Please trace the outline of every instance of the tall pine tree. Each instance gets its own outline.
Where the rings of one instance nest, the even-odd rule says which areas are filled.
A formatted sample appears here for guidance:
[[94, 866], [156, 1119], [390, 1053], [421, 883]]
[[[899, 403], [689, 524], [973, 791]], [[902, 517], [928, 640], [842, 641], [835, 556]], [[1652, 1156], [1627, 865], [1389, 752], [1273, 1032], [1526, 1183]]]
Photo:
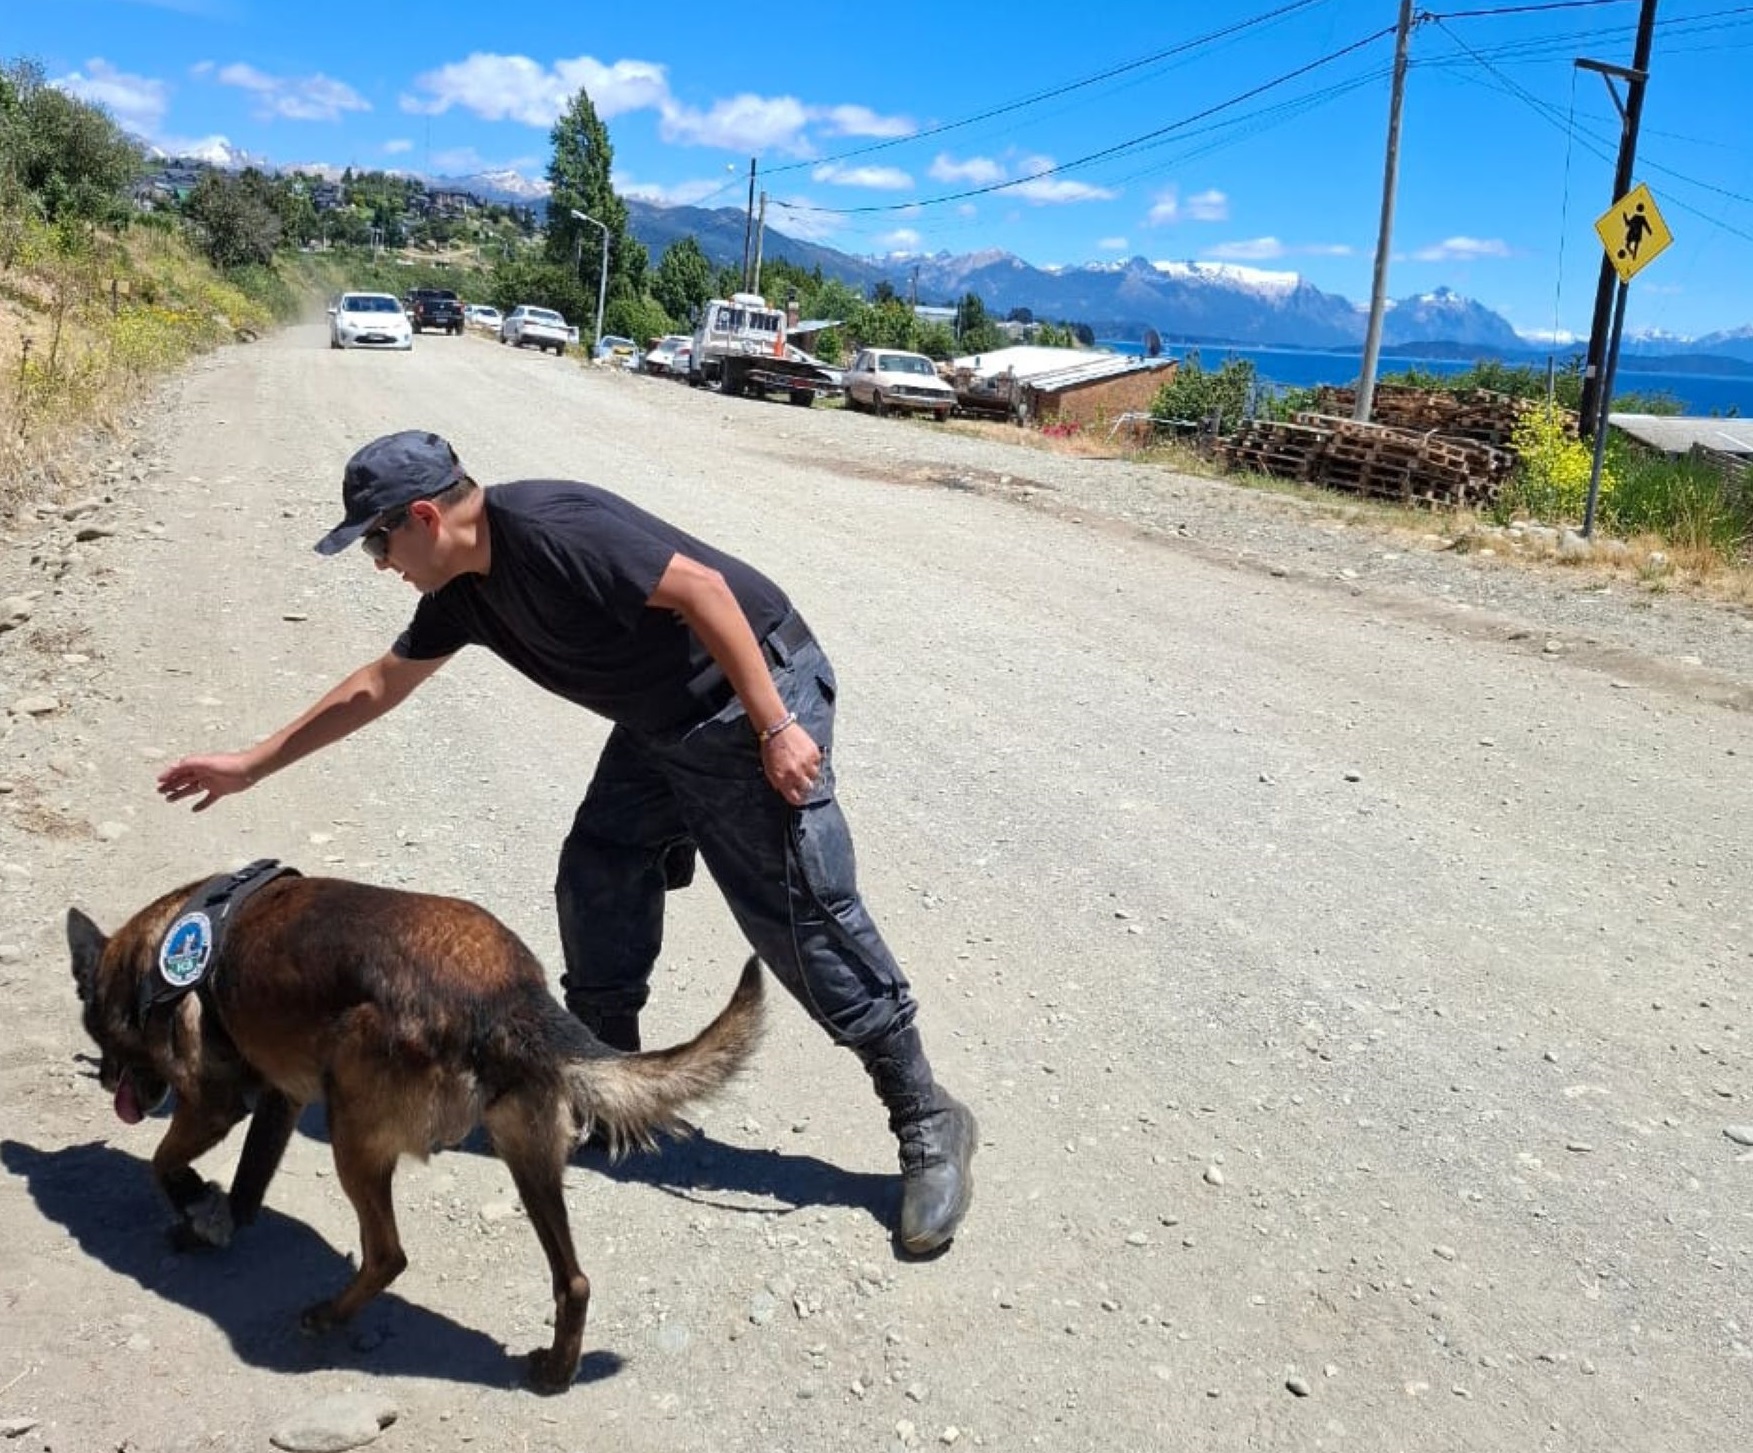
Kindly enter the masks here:
[[571, 270], [577, 262], [581, 288], [593, 313], [601, 274], [603, 235], [597, 228], [572, 216], [575, 209], [607, 227], [609, 256], [607, 294], [608, 301], [637, 299], [643, 290], [648, 260], [645, 248], [627, 235], [627, 210], [611, 184], [613, 148], [586, 90], [580, 89], [551, 131], [553, 151], [547, 174], [551, 186], [545, 256], [549, 264]]

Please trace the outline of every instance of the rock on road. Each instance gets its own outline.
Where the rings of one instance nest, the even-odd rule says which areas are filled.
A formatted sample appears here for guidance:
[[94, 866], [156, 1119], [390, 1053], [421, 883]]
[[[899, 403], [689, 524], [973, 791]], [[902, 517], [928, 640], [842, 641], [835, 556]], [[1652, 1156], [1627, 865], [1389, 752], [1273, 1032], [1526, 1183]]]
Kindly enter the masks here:
[[[0, 545], [22, 619], [0, 642], [0, 977], [12, 1026], [0, 1054], [0, 1418], [23, 1448], [257, 1448], [303, 1408], [348, 1393], [394, 1404], [385, 1449], [688, 1450], [1293, 1448], [1722, 1450], [1753, 1442], [1753, 1187], [1748, 1022], [1753, 633], [1733, 608], [1589, 599], [1581, 576], [1536, 589], [1425, 548], [1346, 537], [1322, 513], [1138, 466], [1037, 454], [931, 426], [736, 400], [459, 338], [421, 338], [411, 356], [330, 353], [315, 327], [204, 359], [178, 382], [90, 511], [39, 517]], [[580, 1384], [556, 1400], [522, 1391], [520, 1354], [545, 1341], [546, 1269], [502, 1165], [473, 1146], [402, 1168], [396, 1185], [409, 1271], [344, 1334], [304, 1339], [294, 1315], [342, 1279], [357, 1236], [316, 1116], [306, 1117], [262, 1221], [212, 1257], [171, 1255], [146, 1169], [159, 1124], [120, 1125], [90, 1077], [60, 926], [74, 902], [108, 928], [165, 888], [253, 857], [480, 900], [517, 928], [558, 977], [552, 866], [605, 728], [468, 652], [372, 729], [197, 817], [155, 799], [156, 763], [257, 739], [395, 638], [414, 597], [356, 553], [322, 561], [310, 547], [337, 517], [340, 466], [367, 437], [408, 426], [445, 432], [478, 478], [581, 477], [608, 485], [776, 576], [817, 629], [840, 675], [839, 773], [870, 903], [913, 980], [938, 1072], [980, 1112], [975, 1209], [948, 1254], [919, 1265], [892, 1254], [893, 1144], [860, 1070], [780, 994], [756, 1069], [702, 1117], [702, 1138], [613, 1167], [583, 1151], [567, 1176], [574, 1230], [595, 1290]], [[723, 1001], [745, 948], [706, 877], [673, 898], [647, 1042], [690, 1036]], [[238, 1137], [203, 1166], [223, 1177]]]

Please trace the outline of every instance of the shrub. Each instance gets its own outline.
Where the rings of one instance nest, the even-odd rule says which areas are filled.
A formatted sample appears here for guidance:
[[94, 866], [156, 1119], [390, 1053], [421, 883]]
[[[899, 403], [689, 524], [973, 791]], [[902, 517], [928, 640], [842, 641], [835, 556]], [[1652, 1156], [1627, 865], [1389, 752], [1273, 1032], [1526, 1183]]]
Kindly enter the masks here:
[[1196, 352], [1189, 352], [1176, 368], [1175, 377], [1160, 389], [1150, 408], [1153, 418], [1170, 421], [1189, 421], [1204, 424], [1215, 419], [1218, 433], [1230, 432], [1248, 416], [1256, 394], [1255, 366], [1247, 359], [1227, 357], [1216, 372], [1205, 371]]
[[[1554, 405], [1544, 404], [1524, 414], [1512, 433], [1512, 443], [1519, 456], [1518, 466], [1508, 485], [1498, 496], [1496, 511], [1502, 518], [1524, 515], [1549, 523], [1582, 522], [1592, 467], [1592, 447], [1571, 435], [1567, 413]], [[1603, 467], [1598, 504], [1611, 500], [1615, 484], [1612, 474]]]

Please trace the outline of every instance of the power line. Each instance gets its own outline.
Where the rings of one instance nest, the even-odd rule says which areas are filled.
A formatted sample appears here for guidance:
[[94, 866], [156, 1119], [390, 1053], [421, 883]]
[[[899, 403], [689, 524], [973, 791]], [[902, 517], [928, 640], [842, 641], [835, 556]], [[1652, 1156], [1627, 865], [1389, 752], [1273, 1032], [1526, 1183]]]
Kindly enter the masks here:
[[808, 167], [818, 167], [940, 135], [1039, 104], [1189, 52], [1322, 3], [1328, 0], [1296, 0], [1290, 3], [1157, 52], [1109, 68], [1101, 72], [999, 106], [977, 114], [893, 138], [889, 138], [828, 156], [766, 169], [764, 175], [771, 176]]
[[836, 208], [774, 200], [773, 204], [790, 211], [840, 215], [914, 210], [1006, 190], [1077, 169], [1103, 159], [1131, 151], [1298, 78], [1357, 51], [1395, 31], [1391, 25], [1219, 103], [1177, 121], [1075, 159], [1024, 176], [919, 201]]

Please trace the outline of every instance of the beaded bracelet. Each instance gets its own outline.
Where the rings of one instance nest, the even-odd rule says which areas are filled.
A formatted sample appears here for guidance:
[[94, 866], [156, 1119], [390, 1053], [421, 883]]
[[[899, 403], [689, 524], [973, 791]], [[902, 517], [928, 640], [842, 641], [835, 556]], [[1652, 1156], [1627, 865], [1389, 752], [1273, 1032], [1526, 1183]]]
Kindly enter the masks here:
[[797, 723], [796, 712], [788, 711], [785, 716], [775, 723], [758, 731], [758, 742], [763, 747], [780, 734]]

